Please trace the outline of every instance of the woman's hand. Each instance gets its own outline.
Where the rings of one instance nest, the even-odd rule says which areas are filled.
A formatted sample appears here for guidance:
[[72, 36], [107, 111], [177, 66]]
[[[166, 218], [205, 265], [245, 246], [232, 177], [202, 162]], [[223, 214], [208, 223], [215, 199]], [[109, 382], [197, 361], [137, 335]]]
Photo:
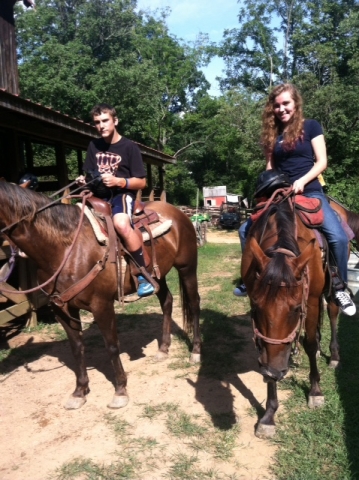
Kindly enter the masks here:
[[293, 185], [293, 190], [295, 194], [299, 194], [303, 193], [305, 185], [306, 184], [302, 177], [301, 179], [296, 180]]

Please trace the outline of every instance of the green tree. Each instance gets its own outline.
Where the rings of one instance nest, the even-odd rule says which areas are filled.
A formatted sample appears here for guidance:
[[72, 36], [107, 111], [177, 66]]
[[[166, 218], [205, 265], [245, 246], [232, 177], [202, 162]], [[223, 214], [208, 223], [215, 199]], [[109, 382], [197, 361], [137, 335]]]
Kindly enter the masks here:
[[315, 2], [292, 0], [279, 1], [247, 0], [239, 13], [240, 28], [226, 32], [220, 51], [227, 63], [227, 75], [222, 82], [223, 88], [244, 87], [260, 100], [271, 88], [274, 83], [289, 81], [297, 85], [300, 89], [305, 101], [305, 114], [307, 118], [315, 118], [321, 122], [324, 128], [329, 158], [329, 167], [325, 176], [331, 192], [350, 207], [359, 209], [357, 190], [359, 161], [358, 154], [359, 132], [358, 112], [359, 108], [359, 65], [358, 58], [359, 36], [358, 9], [355, 0], [345, 0], [338, 2], [331, 0], [320, 0]]
[[129, 0], [54, 0], [50, 2], [38, 0], [36, 10], [29, 12], [18, 9], [17, 26], [21, 91], [23, 96], [75, 117], [90, 121], [89, 112], [92, 106], [99, 101], [106, 101], [117, 107], [121, 121], [122, 132], [141, 142], [164, 151], [172, 131], [173, 115], [193, 105], [198, 97], [209, 87], [199, 67], [202, 54], [186, 45], [182, 45], [175, 37], [169, 35], [165, 20], [165, 12], [158, 18], [135, 11], [136, 2]]

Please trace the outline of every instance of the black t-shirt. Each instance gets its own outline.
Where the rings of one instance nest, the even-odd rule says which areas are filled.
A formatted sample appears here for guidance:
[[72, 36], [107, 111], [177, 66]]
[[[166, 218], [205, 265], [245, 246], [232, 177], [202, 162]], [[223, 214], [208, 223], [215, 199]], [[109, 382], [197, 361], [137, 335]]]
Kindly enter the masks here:
[[[274, 149], [273, 155], [274, 163], [274, 167], [279, 169], [288, 175], [292, 183], [305, 175], [310, 171], [314, 164], [315, 158], [311, 140], [319, 135], [323, 135], [323, 131], [321, 125], [315, 120], [308, 120], [310, 119], [304, 121], [304, 133], [303, 138], [297, 141], [293, 150], [285, 151], [282, 146], [283, 135], [280, 135], [277, 139]], [[317, 178], [307, 184], [304, 189], [304, 192], [321, 191], [322, 188]]]
[[[101, 174], [108, 173], [120, 178], [144, 178], [146, 175], [141, 153], [139, 147], [132, 141], [125, 137], [121, 137], [119, 141], [113, 144], [108, 144], [101, 138], [92, 140], [88, 147], [85, 161], [83, 169], [86, 173], [90, 172], [97, 171]], [[136, 190], [118, 189], [123, 193], [136, 194]]]

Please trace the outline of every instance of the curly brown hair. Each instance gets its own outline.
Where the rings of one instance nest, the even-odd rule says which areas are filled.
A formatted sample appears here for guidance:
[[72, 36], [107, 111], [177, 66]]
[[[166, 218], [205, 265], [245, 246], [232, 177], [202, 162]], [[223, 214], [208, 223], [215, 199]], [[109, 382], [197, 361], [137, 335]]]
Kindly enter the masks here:
[[283, 131], [283, 126], [280, 120], [274, 115], [274, 105], [276, 97], [277, 97], [284, 92], [288, 91], [295, 103], [295, 112], [285, 132], [285, 138], [283, 141], [283, 149], [288, 151], [293, 150], [298, 139], [303, 137], [303, 125], [304, 121], [303, 110], [303, 103], [302, 98], [297, 88], [291, 84], [285, 83], [274, 87], [268, 97], [262, 116], [262, 124], [261, 143], [266, 155], [272, 153], [274, 148], [275, 143], [278, 136]]

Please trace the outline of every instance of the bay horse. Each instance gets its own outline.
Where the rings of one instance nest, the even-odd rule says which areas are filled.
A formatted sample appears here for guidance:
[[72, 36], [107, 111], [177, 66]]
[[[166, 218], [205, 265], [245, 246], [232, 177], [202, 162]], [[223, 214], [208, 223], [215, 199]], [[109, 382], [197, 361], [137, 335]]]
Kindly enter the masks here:
[[[305, 226], [293, 208], [290, 193], [277, 203], [272, 203], [254, 223], [249, 232], [242, 259], [241, 274], [247, 289], [250, 302], [255, 341], [259, 351], [260, 370], [267, 385], [267, 397], [265, 414], [259, 421], [256, 428], [256, 435], [261, 438], [273, 437], [275, 433], [275, 413], [278, 407], [277, 390], [277, 383], [285, 376], [289, 369], [289, 362], [293, 341], [299, 340], [300, 332], [304, 331], [303, 345], [310, 362], [310, 389], [307, 403], [310, 408], [321, 407], [324, 403], [324, 397], [320, 388], [320, 376], [317, 365], [317, 353], [319, 349], [321, 320], [323, 309], [323, 295], [327, 292], [329, 275], [314, 231]], [[340, 312], [338, 306], [328, 297], [328, 311], [332, 324], [331, 356], [330, 361], [332, 366], [337, 366], [339, 359], [336, 331], [332, 329]]]
[[[36, 263], [38, 280], [41, 285], [50, 279], [58, 270], [70, 249], [70, 253], [61, 271], [44, 289], [47, 294], [54, 296], [65, 292], [89, 273], [98, 263], [105, 263], [104, 267], [85, 289], [81, 291], [68, 301], [66, 311], [55, 304], [54, 311], [57, 319], [66, 331], [75, 361], [76, 386], [74, 391], [65, 404], [65, 409], [79, 409], [86, 401], [86, 396], [89, 392], [89, 380], [86, 369], [79, 309], [91, 312], [104, 338], [105, 346], [114, 370], [115, 378], [115, 392], [108, 408], [123, 408], [128, 402], [127, 379], [120, 357], [120, 346], [117, 332], [114, 302], [118, 298], [117, 271], [117, 264], [103, 261], [106, 247], [98, 243], [89, 220], [84, 216], [81, 228], [78, 227], [81, 212], [78, 206], [52, 202], [45, 195], [2, 181], [0, 185], [0, 228], [9, 240]], [[171, 321], [173, 298], [166, 282], [166, 275], [173, 266], [178, 270], [184, 329], [188, 333], [193, 332], [193, 348], [191, 354], [191, 361], [200, 361], [201, 345], [199, 326], [200, 302], [197, 277], [197, 248], [196, 235], [192, 223], [186, 215], [173, 205], [159, 201], [145, 203], [147, 207], [173, 222], [169, 232], [154, 239], [157, 262], [161, 275], [157, 281], [159, 288], [157, 294], [163, 314], [163, 329], [157, 356], [158, 359], [166, 358], [171, 344]], [[124, 296], [135, 292], [135, 285], [125, 285]], [[145, 241], [145, 248], [151, 259], [151, 247]], [[78, 229], [78, 238], [73, 245], [73, 240]]]

